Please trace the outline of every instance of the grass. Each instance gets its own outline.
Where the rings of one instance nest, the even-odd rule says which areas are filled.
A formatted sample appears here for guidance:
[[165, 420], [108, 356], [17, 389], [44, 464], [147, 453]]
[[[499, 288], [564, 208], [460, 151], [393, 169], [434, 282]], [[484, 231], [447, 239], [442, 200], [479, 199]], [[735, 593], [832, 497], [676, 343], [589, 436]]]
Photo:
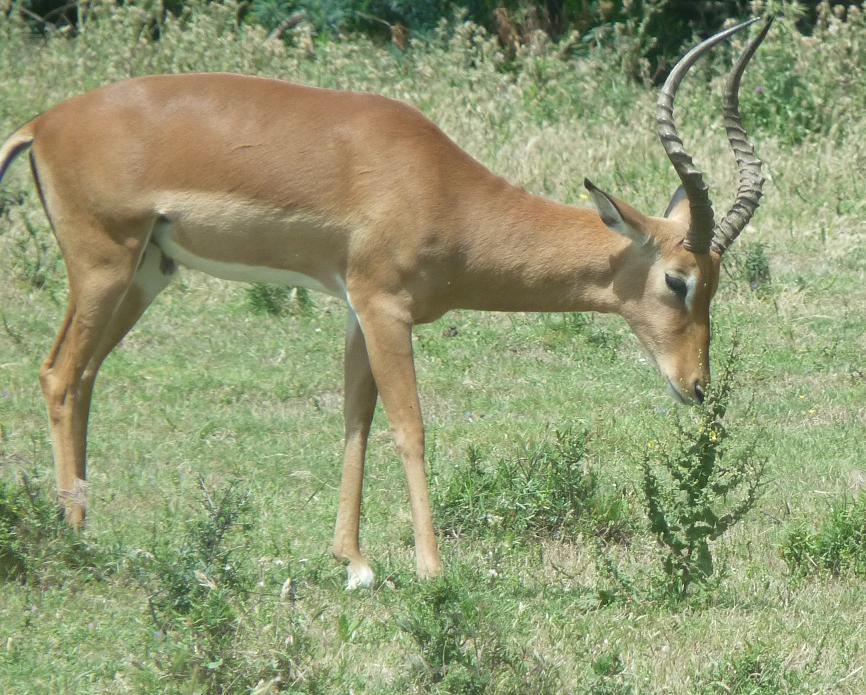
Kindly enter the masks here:
[[[90, 523], [81, 541], [103, 553], [90, 563], [66, 564], [63, 537], [25, 545], [35, 558], [33, 579], [7, 578], [0, 587], [0, 692], [229, 692], [580, 692], [613, 693], [813, 692], [860, 693], [866, 689], [866, 578], [846, 565], [836, 573], [791, 571], [782, 550], [794, 529], [813, 544], [836, 501], [852, 496], [863, 467], [866, 331], [866, 192], [862, 178], [864, 113], [862, 25], [855, 18], [811, 43], [782, 21], [744, 79], [747, 115], [769, 70], [801, 70], [795, 88], [815, 91], [792, 136], [785, 135], [784, 78], [775, 73], [754, 136], [771, 178], [759, 213], [732, 250], [714, 306], [714, 357], [725, 355], [735, 332], [743, 345], [739, 385], [725, 415], [745, 443], [758, 431], [767, 454], [766, 483], [755, 510], [712, 548], [726, 575], [710, 597], [674, 608], [649, 601], [599, 605], [594, 540], [587, 532], [517, 534], [488, 529], [440, 537], [448, 573], [443, 582], [416, 583], [403, 475], [381, 412], [376, 416], [369, 455], [362, 538], [380, 581], [371, 592], [344, 592], [344, 571], [327, 555], [336, 507], [342, 442], [341, 354], [346, 308], [318, 295], [309, 311], [254, 312], [248, 288], [187, 272], [165, 292], [102, 369], [95, 396], [90, 443]], [[159, 44], [147, 41], [148, 15], [132, 5], [88, 25], [81, 36], [34, 40], [5, 15], [0, 21], [0, 128], [6, 134], [44, 108], [91, 87], [132, 74], [218, 68], [291, 78], [305, 83], [377, 91], [415, 103], [483, 163], [534, 192], [579, 205], [584, 175], [651, 213], [663, 210], [676, 182], [650, 127], [654, 92], [624, 78], [603, 50], [572, 64], [545, 43], [526, 47], [512, 64], [474, 27], [464, 24], [402, 54], [364, 41], [320, 42], [299, 27], [291, 45], [268, 41], [252, 27], [237, 34], [232, 6], [214, 5], [163, 27]], [[642, 452], [675, 415], [693, 418], [671, 402], [622, 321], [613, 318], [457, 313], [416, 331], [415, 348], [434, 498], [467, 466], [467, 448], [482, 452], [485, 469], [527, 460], [527, 442], [549, 442], [552, 431], [588, 433], [581, 459], [603, 492], [626, 504], [625, 519], [639, 520]], [[5, 499], [21, 499], [22, 469], [50, 500], [51, 454], [37, 372], [62, 317], [66, 282], [26, 167], [20, 161], [4, 180], [0, 209], [0, 467]], [[148, 554], [184, 568], [208, 508], [201, 487], [218, 495], [232, 485], [244, 494], [244, 514], [224, 540], [243, 581], [233, 584], [196, 565], [185, 577], [199, 613], [165, 613], [158, 629], [147, 601], [166, 584], [152, 564], [143, 583], [139, 571]], [[684, 88], [680, 119], [698, 162], [705, 163], [718, 205], [732, 198], [736, 178], [713, 99], [723, 81], [719, 64], [706, 66]], [[652, 566], [659, 552], [649, 528], [634, 524], [627, 543], [610, 547], [625, 572]], [[207, 617], [231, 609], [231, 639], [199, 629], [190, 615]], [[227, 663], [243, 664], [236, 681], [211, 677]], [[849, 75], [849, 85], [815, 75]]]

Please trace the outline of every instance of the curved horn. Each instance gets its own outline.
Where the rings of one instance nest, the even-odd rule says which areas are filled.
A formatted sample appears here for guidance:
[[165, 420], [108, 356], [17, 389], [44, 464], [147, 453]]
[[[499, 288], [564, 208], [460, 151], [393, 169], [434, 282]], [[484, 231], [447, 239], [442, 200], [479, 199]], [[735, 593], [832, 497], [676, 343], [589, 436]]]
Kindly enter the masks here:
[[659, 136], [667, 155], [681, 180], [689, 201], [691, 220], [689, 230], [684, 244], [685, 248], [695, 253], [708, 253], [713, 236], [714, 225], [712, 204], [701, 172], [694, 165], [692, 158], [685, 150], [673, 119], [673, 106], [677, 90], [686, 73], [701, 56], [733, 34], [759, 20], [755, 18], [716, 34], [690, 50], [674, 67], [663, 86], [657, 102], [656, 118]]
[[745, 69], [758, 47], [767, 34], [773, 21], [772, 17], [767, 20], [763, 29], [743, 53], [731, 74], [726, 86], [723, 109], [725, 128], [738, 165], [738, 186], [736, 200], [723, 219], [715, 225], [712, 242], [712, 249], [721, 255], [740, 234], [754, 214], [762, 194], [762, 186], [765, 180], [761, 174], [762, 161], [757, 157], [754, 147], [748, 138], [741, 120], [738, 95], [741, 79]]

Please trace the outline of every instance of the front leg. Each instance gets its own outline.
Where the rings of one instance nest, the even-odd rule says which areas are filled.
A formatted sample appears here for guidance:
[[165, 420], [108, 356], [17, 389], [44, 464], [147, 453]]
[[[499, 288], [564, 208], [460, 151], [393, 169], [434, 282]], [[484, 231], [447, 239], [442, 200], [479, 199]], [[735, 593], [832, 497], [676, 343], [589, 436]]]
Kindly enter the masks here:
[[365, 341], [355, 312], [350, 309], [346, 333], [344, 379], [345, 450], [338, 511], [332, 552], [338, 558], [348, 562], [348, 576], [347, 589], [372, 586], [374, 575], [367, 561], [361, 552], [359, 542], [359, 528], [366, 448], [377, 397], [377, 391], [369, 363]]
[[358, 316], [365, 340], [370, 366], [392, 429], [407, 479], [414, 533], [418, 577], [425, 578], [437, 576], [442, 572], [441, 560], [433, 528], [424, 460], [424, 430], [417, 390], [411, 339], [412, 323], [409, 314], [394, 297], [386, 297], [371, 301], [358, 308]]

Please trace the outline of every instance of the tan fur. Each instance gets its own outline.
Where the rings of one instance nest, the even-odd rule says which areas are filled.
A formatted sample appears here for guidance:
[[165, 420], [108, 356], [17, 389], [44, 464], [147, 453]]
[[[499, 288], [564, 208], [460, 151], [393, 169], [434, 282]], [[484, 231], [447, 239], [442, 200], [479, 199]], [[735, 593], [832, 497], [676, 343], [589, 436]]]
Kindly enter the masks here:
[[[379, 96], [321, 90], [252, 77], [211, 74], [148, 77], [125, 81], [72, 99], [42, 114], [10, 138], [0, 151], [0, 170], [29, 142], [45, 205], [67, 264], [70, 286], [68, 313], [41, 374], [51, 425], [59, 488], [71, 524], [83, 523], [86, 431], [93, 382], [100, 364], [169, 279], [158, 274], [167, 238], [198, 258], [303, 274], [352, 303], [346, 346], [346, 448], [333, 553], [349, 562], [354, 577], [372, 577], [357, 540], [366, 442], [377, 397], [381, 395], [407, 475], [420, 576], [438, 575], [441, 564], [432, 525], [424, 465], [424, 434], [412, 356], [411, 327], [456, 308], [513, 311], [597, 311], [621, 313], [681, 397], [690, 400], [708, 383], [709, 305], [718, 281], [718, 257], [693, 255], [681, 246], [688, 227], [688, 206], [666, 219], [648, 217], [611, 197], [628, 225], [651, 240], [641, 246], [609, 230], [593, 210], [564, 206], [526, 193], [483, 168], [414, 108]], [[696, 278], [692, 313], [665, 285], [665, 271]]]

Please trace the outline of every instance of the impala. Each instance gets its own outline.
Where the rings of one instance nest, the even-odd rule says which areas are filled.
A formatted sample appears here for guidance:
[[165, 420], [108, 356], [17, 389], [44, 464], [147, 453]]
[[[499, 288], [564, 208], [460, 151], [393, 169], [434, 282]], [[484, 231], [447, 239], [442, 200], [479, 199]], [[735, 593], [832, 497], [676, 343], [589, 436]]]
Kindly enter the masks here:
[[683, 147], [672, 118], [674, 97], [681, 81], [695, 60], [753, 20], [711, 36], [681, 59], [663, 87], [657, 109], [658, 135], [682, 183], [663, 217], [649, 217], [585, 181], [598, 211], [561, 205], [530, 194], [487, 171], [413, 107], [380, 96], [310, 88], [273, 80], [227, 74], [183, 74], [130, 79], [68, 100], [23, 125], [0, 149], [0, 179], [13, 158], [29, 147], [34, 181], [68, 268], [69, 296], [65, 319], [39, 375], [49, 417], [59, 497], [70, 525], [81, 526], [86, 512], [85, 456], [88, 415], [98, 367], [182, 265], [226, 279], [300, 285], [343, 298], [349, 307], [345, 349], [345, 449], [333, 554], [348, 563], [348, 587], [370, 585], [374, 576], [359, 547], [359, 521], [366, 446], [377, 397], [381, 397], [407, 477], [419, 577], [440, 574], [441, 562], [432, 523], [424, 460], [424, 430], [416, 386], [411, 337], [412, 325], [432, 321], [454, 308], [502, 311], [592, 311], [617, 313], [627, 321], [680, 402], [701, 402], [709, 381], [709, 306], [718, 284], [721, 255], [753, 216], [761, 193], [760, 163], [741, 126], [737, 96], [743, 71], [769, 28], [769, 21], [731, 72], [724, 98], [724, 121], [739, 167], [739, 188], [734, 206], [716, 225], [704, 180]]

